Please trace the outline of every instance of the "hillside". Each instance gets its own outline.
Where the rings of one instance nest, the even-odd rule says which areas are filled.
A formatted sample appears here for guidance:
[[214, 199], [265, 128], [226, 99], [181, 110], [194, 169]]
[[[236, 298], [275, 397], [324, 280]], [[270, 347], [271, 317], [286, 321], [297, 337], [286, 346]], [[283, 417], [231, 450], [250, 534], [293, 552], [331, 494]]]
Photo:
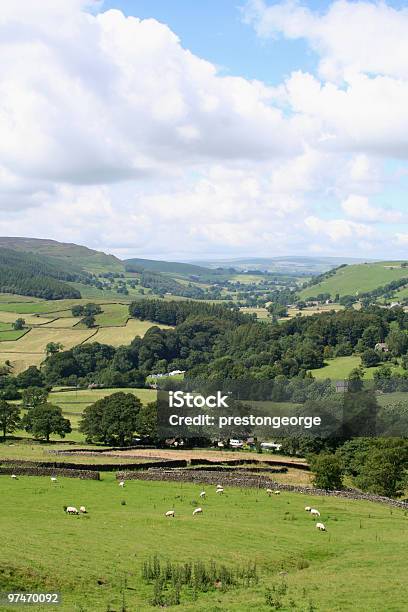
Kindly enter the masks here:
[[45, 257], [28, 254], [0, 247], [0, 292], [51, 299], [76, 298], [81, 297], [80, 292], [63, 281], [70, 281], [81, 280], [81, 274], [71, 270], [62, 263], [58, 264], [53, 260], [49, 260]]
[[124, 272], [123, 263], [113, 255], [108, 255], [102, 252], [97, 251], [84, 246], [68, 243], [62, 243], [54, 240], [17, 237], [0, 237], [0, 247], [11, 249], [17, 251], [28, 252], [43, 256], [54, 258], [59, 261], [62, 260], [66, 263], [89, 272]]
[[307, 287], [299, 293], [300, 299], [305, 299], [316, 296], [322, 293], [328, 293], [333, 299], [338, 293], [340, 296], [349, 295], [356, 295], [373, 290], [386, 285], [394, 281], [398, 281], [404, 278], [408, 278], [408, 268], [401, 265], [405, 262], [378, 262], [372, 263], [349, 265], [340, 268], [332, 275], [315, 284]]
[[224, 259], [208, 261], [206, 262], [202, 261], [192, 262], [198, 265], [207, 266], [211, 268], [223, 267], [226, 268], [232, 267], [238, 270], [254, 270], [265, 271], [280, 274], [291, 274], [297, 276], [311, 276], [320, 274], [332, 269], [342, 264], [350, 264], [359, 263], [364, 261], [360, 259], [333, 257], [313, 257], [291, 256], [284, 257], [256, 258], [252, 257], [235, 259]]

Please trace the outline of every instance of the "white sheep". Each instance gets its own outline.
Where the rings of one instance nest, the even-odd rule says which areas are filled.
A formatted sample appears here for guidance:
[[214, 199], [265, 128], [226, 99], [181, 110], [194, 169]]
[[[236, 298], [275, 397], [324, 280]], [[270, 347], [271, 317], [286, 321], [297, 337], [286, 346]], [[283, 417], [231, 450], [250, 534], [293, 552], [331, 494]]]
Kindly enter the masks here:
[[65, 510], [67, 514], [73, 514], [78, 515], [79, 513], [76, 507], [71, 506], [67, 506]]
[[199, 514], [203, 512], [202, 508], [200, 507], [196, 508], [193, 512], [193, 516], [196, 516], [194, 515]]
[[311, 512], [311, 508], [312, 509], [310, 506], [306, 506], [304, 509], [306, 510], [304, 511]]
[[57, 477], [51, 476], [50, 479], [52, 483], [58, 482], [57, 481]]
[[280, 491], [279, 490], [275, 490], [274, 493], [276, 495], [280, 495]]
[[224, 489], [222, 488], [217, 488], [216, 493], [218, 494], [222, 494], [224, 493]]
[[119, 483], [119, 486], [123, 488], [125, 485], [125, 481], [121, 480]]
[[310, 512], [312, 516], [316, 516], [320, 517], [321, 516], [319, 511], [317, 509], [313, 508], [310, 511]]
[[79, 513], [86, 514], [87, 512], [87, 511], [85, 507], [83, 506], [81, 506], [79, 510], [81, 512]]
[[201, 491], [200, 494], [200, 498], [204, 498], [203, 499], [207, 496], [206, 495], [205, 491]]
[[175, 517], [175, 511], [173, 510], [169, 510], [171, 511], [167, 511], [165, 514], [166, 517]]
[[319, 522], [315, 524], [317, 529], [322, 531], [326, 531], [325, 525], [323, 523]]
[[271, 496], [273, 492], [272, 489], [268, 488], [267, 487], [266, 492], [268, 495], [269, 496]]
[[12, 474], [11, 477], [13, 479], [18, 479], [18, 477], [14, 474]]

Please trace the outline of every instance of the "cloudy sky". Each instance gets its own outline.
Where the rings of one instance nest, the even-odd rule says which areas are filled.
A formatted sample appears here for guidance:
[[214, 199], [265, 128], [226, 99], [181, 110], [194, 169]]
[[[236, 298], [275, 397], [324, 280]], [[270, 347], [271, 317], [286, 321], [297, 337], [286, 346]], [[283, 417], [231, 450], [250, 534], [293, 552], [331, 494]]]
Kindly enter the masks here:
[[139, 0], [2, 0], [0, 10], [0, 235], [40, 237], [84, 244], [123, 256], [193, 259], [227, 256], [324, 255], [406, 258], [408, 251], [408, 11], [402, 2], [339, 1], [275, 2], [268, 0]]

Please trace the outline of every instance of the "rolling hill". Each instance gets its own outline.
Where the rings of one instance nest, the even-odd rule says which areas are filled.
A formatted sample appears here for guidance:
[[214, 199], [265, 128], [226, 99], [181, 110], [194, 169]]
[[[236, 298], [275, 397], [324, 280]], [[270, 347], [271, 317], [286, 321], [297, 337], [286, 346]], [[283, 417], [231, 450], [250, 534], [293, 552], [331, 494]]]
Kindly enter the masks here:
[[265, 271], [280, 274], [286, 274], [298, 276], [311, 276], [323, 273], [336, 267], [342, 264], [351, 264], [363, 262], [363, 259], [332, 257], [314, 257], [292, 256], [284, 256], [286, 257], [256, 258], [252, 257], [235, 259], [224, 259], [208, 261], [203, 261], [191, 262], [195, 264], [212, 268], [222, 267], [227, 268], [232, 267], [239, 271], [246, 270], [252, 270]]
[[77, 281], [82, 279], [81, 273], [71, 269], [62, 262], [57, 262], [44, 257], [4, 248], [0, 248], [0, 293], [18, 294], [49, 299], [77, 298], [81, 297], [80, 292], [64, 281]]
[[[306, 287], [298, 294], [301, 299], [305, 299], [316, 296], [322, 293], [329, 293], [333, 299], [338, 293], [340, 297], [347, 295], [357, 295], [377, 289], [394, 281], [398, 281], [404, 278], [408, 278], [408, 267], [403, 267], [404, 262], [377, 262], [375, 263], [369, 263], [343, 266], [337, 269], [334, 274], [328, 275], [319, 282]], [[314, 281], [319, 281], [317, 277]]]
[[114, 256], [82, 246], [70, 243], [62, 243], [54, 240], [19, 237], [0, 237], [0, 247], [25, 252], [33, 253], [37, 255], [53, 258], [61, 263], [61, 259], [66, 265], [69, 264], [73, 267], [93, 273], [104, 272], [124, 272], [124, 267], [123, 262]]

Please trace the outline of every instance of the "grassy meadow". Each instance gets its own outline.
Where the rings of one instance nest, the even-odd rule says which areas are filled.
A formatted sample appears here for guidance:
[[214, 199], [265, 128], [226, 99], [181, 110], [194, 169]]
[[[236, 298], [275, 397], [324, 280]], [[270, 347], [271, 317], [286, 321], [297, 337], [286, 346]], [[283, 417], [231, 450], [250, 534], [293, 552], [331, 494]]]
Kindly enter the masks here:
[[[360, 366], [361, 364], [361, 358], [357, 355], [352, 355], [350, 356], [338, 357], [326, 360], [326, 365], [322, 368], [311, 370], [312, 375], [317, 379], [322, 379], [329, 378], [333, 380], [343, 380], [349, 376], [352, 370]], [[377, 366], [365, 369], [363, 378], [367, 380], [372, 380], [374, 373], [380, 366]], [[402, 367], [387, 363], [387, 366], [389, 366], [394, 374], [399, 374], [404, 372]]]
[[302, 300], [321, 293], [329, 293], [334, 298], [336, 294], [345, 295], [355, 295], [359, 293], [370, 291], [393, 281], [408, 277], [408, 269], [401, 266], [400, 262], [379, 262], [375, 263], [350, 265], [337, 271], [336, 274], [317, 284], [306, 288], [299, 293]]
[[[400, 612], [406, 608], [408, 518], [403, 511], [368, 502], [286, 493], [269, 498], [263, 490], [227, 488], [223, 496], [216, 496], [214, 487], [206, 486], [207, 498], [198, 502], [201, 487], [193, 484], [129, 481], [123, 490], [118, 487], [113, 474], [103, 474], [101, 482], [59, 478], [54, 486], [47, 477], [20, 477], [15, 482], [7, 476], [0, 476], [0, 488], [2, 503], [2, 545], [0, 550], [1, 590], [61, 591], [63, 600], [60, 606], [46, 609], [60, 611], [105, 612], [109, 610], [152, 611], [153, 584], [142, 581], [141, 564], [156, 553], [163, 563], [203, 562], [238, 568], [256, 562], [259, 581], [256, 585], [227, 589], [212, 587], [206, 592], [182, 588], [180, 605], [169, 608], [180, 612], [203, 611], [291, 610], [308, 611], [365, 611]], [[328, 532], [318, 532], [310, 515], [304, 511], [305, 504], [317, 507]], [[80, 516], [65, 515], [63, 505], [86, 506], [88, 514]], [[280, 607], [272, 607], [266, 598], [268, 590], [276, 587], [273, 599]], [[192, 510], [200, 504], [203, 514], [193, 518]], [[164, 512], [175, 509], [176, 518], [165, 518]], [[36, 611], [44, 608], [33, 605], [30, 609]], [[2, 610], [14, 610], [12, 606], [3, 606]]]

